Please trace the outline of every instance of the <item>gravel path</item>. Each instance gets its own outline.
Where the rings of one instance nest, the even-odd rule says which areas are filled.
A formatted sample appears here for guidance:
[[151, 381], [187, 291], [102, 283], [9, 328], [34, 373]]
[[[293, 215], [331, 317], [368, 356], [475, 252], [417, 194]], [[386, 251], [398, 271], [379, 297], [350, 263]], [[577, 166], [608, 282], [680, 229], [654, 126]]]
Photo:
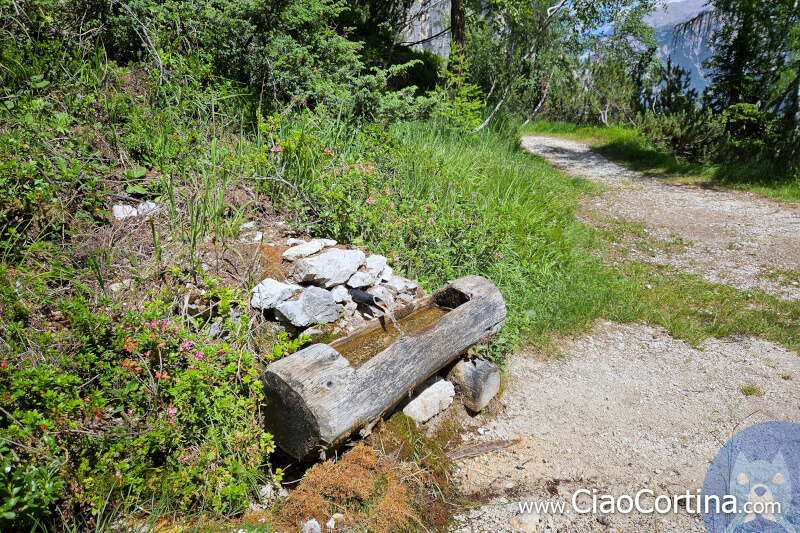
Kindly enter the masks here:
[[[597, 489], [597, 494], [632, 495], [642, 489], [673, 495], [700, 489], [708, 465], [720, 447], [737, 430], [768, 419], [800, 422], [800, 359], [797, 354], [773, 343], [753, 338], [711, 339], [697, 349], [674, 337], [661, 327], [603, 322], [581, 338], [563, 340], [556, 348], [561, 357], [549, 357], [532, 350], [518, 352], [508, 362], [505, 391], [493, 413], [463, 419], [471, 442], [519, 438], [517, 445], [460, 462], [458, 479], [465, 492], [487, 503], [460, 518], [459, 532], [705, 531], [699, 517], [684, 511], [667, 515], [521, 512], [519, 502], [568, 502], [578, 489]], [[642, 259], [666, 264], [741, 288], [761, 287], [782, 298], [797, 298], [800, 293], [794, 285], [783, 286], [765, 275], [770, 270], [800, 270], [800, 213], [793, 207], [744, 193], [709, 191], [694, 187], [666, 185], [627, 171], [595, 154], [580, 142], [528, 136], [522, 144], [564, 169], [610, 187], [586, 206], [595, 212], [591, 218], [614, 217], [640, 221], [655, 238], [674, 239], [676, 235], [689, 244], [654, 255], [643, 254]], [[764, 395], [744, 395], [741, 390], [746, 385], [757, 387]]]
[[800, 209], [798, 205], [779, 202], [750, 193], [726, 190], [711, 190], [693, 186], [667, 184], [625, 169], [593, 152], [584, 144], [578, 141], [546, 137], [523, 137], [523, 147], [546, 158], [549, 162], [567, 172], [611, 187], [598, 196], [587, 200], [585, 207], [594, 218], [621, 217], [631, 222], [643, 224], [655, 239], [672, 242], [678, 237], [686, 245], [667, 251], [657, 250], [645, 253], [632, 249], [631, 259], [671, 265], [681, 270], [699, 275], [710, 282], [727, 284], [744, 290], [759, 288], [779, 298], [800, 299], [800, 282], [780, 275], [788, 271], [800, 271]]

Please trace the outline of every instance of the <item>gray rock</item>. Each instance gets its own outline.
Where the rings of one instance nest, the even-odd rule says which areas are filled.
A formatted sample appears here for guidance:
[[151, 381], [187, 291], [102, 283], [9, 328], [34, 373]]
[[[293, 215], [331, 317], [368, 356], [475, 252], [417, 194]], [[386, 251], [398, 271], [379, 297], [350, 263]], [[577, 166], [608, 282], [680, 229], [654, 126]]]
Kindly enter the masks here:
[[113, 292], [121, 292], [132, 287], [133, 285], [133, 279], [126, 279], [122, 281], [110, 284], [109, 289]]
[[252, 289], [251, 305], [253, 308], [262, 310], [274, 308], [286, 300], [290, 298], [302, 290], [301, 286], [286, 284], [270, 278], [266, 278]]
[[289, 246], [301, 245], [307, 242], [301, 239], [293, 238], [289, 238], [286, 243]]
[[331, 293], [334, 299], [338, 303], [344, 303], [350, 300], [350, 296], [346, 287], [342, 285], [337, 285], [331, 289]]
[[399, 294], [397, 297], [397, 302], [398, 300], [400, 304], [407, 304], [411, 302], [415, 299], [415, 295], [405, 294]]
[[319, 239], [323, 244], [326, 247], [330, 247], [335, 246], [338, 244], [336, 240], [332, 239]]
[[354, 288], [362, 288], [371, 286], [375, 280], [374, 276], [368, 272], [358, 271], [347, 281], [347, 286]]
[[276, 307], [277, 312], [296, 327], [304, 327], [314, 324], [321, 324], [333, 322], [339, 317], [339, 308], [329, 291], [316, 287], [307, 287], [297, 300], [284, 302]]
[[159, 209], [157, 204], [153, 202], [148, 201], [141, 203], [138, 207], [137, 211], [137, 215], [140, 216], [152, 215], [157, 213]]
[[[257, 244], [261, 242], [263, 238], [263, 232], [258, 231], [253, 234], [251, 234], [243, 239], [245, 243], [253, 244]], [[266, 244], [271, 246], [270, 242]]]
[[294, 273], [294, 279], [299, 282], [310, 282], [316, 285], [328, 288], [345, 283], [358, 269], [365, 262], [365, 254], [359, 250], [349, 250], [333, 249], [311, 258], [304, 258], [297, 261]]
[[302, 533], [321, 533], [322, 531], [321, 527], [319, 523], [316, 519], [313, 519], [308, 521], [303, 525], [302, 529]]
[[242, 229], [246, 229], [255, 228], [257, 224], [257, 221], [254, 220], [241, 225], [240, 228]]
[[393, 309], [396, 305], [395, 299], [393, 295], [389, 290], [382, 286], [374, 286], [367, 290], [368, 293], [372, 295], [381, 299], [387, 305], [389, 309]]
[[356, 313], [358, 305], [359, 304], [357, 304], [351, 300], [344, 305], [345, 313], [346, 311], [347, 316], [352, 316]]
[[387, 266], [387, 259], [384, 255], [375, 254], [377, 255], [372, 255], [366, 258], [365, 264], [366, 266], [366, 270], [376, 278], [379, 278], [384, 270]]
[[386, 281], [382, 284], [385, 286], [396, 294], [415, 294], [419, 286], [419, 285], [412, 281], [400, 276], [393, 275]]
[[380, 279], [385, 282], [390, 280], [393, 275], [393, 270], [390, 266], [386, 266], [383, 270], [381, 274]]
[[118, 220], [122, 220], [126, 218], [132, 217], [137, 215], [137, 209], [131, 206], [121, 205], [114, 205], [112, 208], [112, 213], [114, 217]]
[[283, 259], [292, 262], [298, 259], [312, 255], [320, 251], [325, 247], [321, 240], [316, 239], [305, 243], [291, 247], [282, 254]]
[[453, 384], [445, 380], [440, 380], [422, 391], [419, 395], [406, 405], [402, 412], [418, 423], [423, 423], [429, 420], [436, 415], [450, 406], [453, 402], [455, 391]]
[[311, 342], [319, 342], [325, 334], [323, 331], [315, 327], [310, 327], [303, 331], [302, 334], [308, 336], [311, 340]]

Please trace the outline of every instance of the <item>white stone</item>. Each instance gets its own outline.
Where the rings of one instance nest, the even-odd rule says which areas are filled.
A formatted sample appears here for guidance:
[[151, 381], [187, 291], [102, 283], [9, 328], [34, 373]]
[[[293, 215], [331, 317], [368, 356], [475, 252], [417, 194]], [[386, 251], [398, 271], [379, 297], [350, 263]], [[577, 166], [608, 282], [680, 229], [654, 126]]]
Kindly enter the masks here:
[[313, 519], [308, 521], [303, 525], [302, 529], [302, 533], [321, 533], [321, 527], [319, 523], [316, 519]]
[[368, 272], [358, 271], [348, 280], [347, 285], [353, 288], [362, 288], [371, 286], [375, 280], [374, 276]]
[[424, 390], [403, 409], [403, 413], [410, 417], [418, 423], [424, 423], [442, 411], [448, 408], [453, 402], [455, 391], [453, 384], [445, 380], [440, 380], [435, 383]]
[[301, 239], [293, 238], [289, 238], [286, 243], [289, 246], [301, 245], [307, 242]]
[[325, 247], [321, 240], [316, 239], [305, 243], [291, 247], [282, 254], [283, 259], [292, 262], [298, 259], [312, 255], [320, 251]]
[[340, 306], [337, 305], [329, 291], [316, 287], [309, 287], [303, 291], [298, 300], [284, 302], [276, 307], [276, 311], [292, 324], [297, 327], [304, 327], [314, 324], [322, 324], [334, 322], [338, 318]]
[[248, 229], [253, 228], [256, 226], [257, 222], [254, 220], [241, 225], [240, 228], [243, 229]]
[[270, 309], [275, 307], [296, 294], [302, 290], [301, 286], [286, 284], [270, 278], [266, 278], [252, 289], [251, 306], [256, 309]]
[[329, 529], [335, 529], [336, 525], [336, 523], [335, 519], [331, 518], [326, 524], [326, 527]]
[[137, 213], [138, 216], [142, 216], [154, 214], [158, 213], [158, 205], [153, 202], [147, 201], [142, 203], [138, 206]]
[[322, 238], [324, 239], [319, 239], [323, 244], [326, 247], [330, 247], [335, 246], [338, 244], [336, 240], [332, 239], [326, 239]]
[[309, 282], [327, 288], [345, 283], [358, 269], [365, 262], [365, 254], [359, 250], [349, 250], [333, 249], [311, 258], [299, 259], [296, 263], [294, 274], [294, 279], [299, 282]]
[[366, 258], [366, 270], [376, 278], [380, 277], [382, 273], [387, 266], [388, 262], [386, 257], [382, 255], [376, 254], [377, 255], [372, 255]]
[[337, 285], [331, 289], [331, 293], [337, 303], [342, 303], [346, 302], [349, 298], [349, 293], [346, 287], [342, 285]]
[[398, 294], [404, 293], [409, 294], [415, 294], [419, 284], [400, 276], [392, 275], [383, 285], [385, 286], [395, 293]]
[[390, 266], [386, 266], [381, 274], [381, 280], [385, 282], [390, 280], [393, 275], [393, 270]]
[[131, 206], [121, 205], [114, 205], [112, 208], [112, 214], [117, 220], [121, 220], [127, 218], [132, 217], [137, 215], [137, 209]]

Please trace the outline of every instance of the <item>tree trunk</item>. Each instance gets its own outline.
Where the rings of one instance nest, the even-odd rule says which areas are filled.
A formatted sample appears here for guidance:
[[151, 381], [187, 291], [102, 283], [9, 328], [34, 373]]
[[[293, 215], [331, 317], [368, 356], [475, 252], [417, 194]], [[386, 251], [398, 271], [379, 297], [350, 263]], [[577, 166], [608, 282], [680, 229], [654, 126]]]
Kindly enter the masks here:
[[452, 43], [455, 49], [450, 51], [451, 57], [455, 51], [457, 60], [457, 64], [454, 70], [457, 75], [456, 80], [456, 89], [460, 88], [461, 83], [464, 75], [464, 59], [466, 41], [465, 28], [465, 12], [461, 0], [451, 0], [451, 37]]
[[[470, 347], [500, 330], [506, 316], [505, 302], [498, 289], [490, 280], [477, 276], [467, 276], [447, 284], [412, 308], [409, 313], [422, 305], [452, 308], [449, 312], [430, 325], [401, 337], [387, 348], [364, 362], [357, 368], [346, 359], [348, 352], [339, 353], [336, 348], [378, 327], [377, 321], [373, 321], [343, 340], [328, 345], [316, 344], [269, 365], [263, 375], [265, 405], [263, 410], [266, 429], [285, 452], [299, 459], [311, 460], [323, 456], [330, 449], [339, 445], [354, 432], [364, 429], [369, 431], [380, 418], [389, 413], [415, 387], [451, 362]], [[398, 319], [405, 317], [404, 310], [395, 312]]]
[[508, 97], [514, 82], [527, 61], [531, 61], [531, 65], [535, 62], [539, 44], [555, 14], [566, 4], [567, 0], [561, 0], [557, 5], [548, 8], [546, 17], [541, 27], [534, 43], [526, 54], [522, 58], [509, 78], [504, 89], [502, 96], [489, 115], [473, 132], [478, 132], [487, 126], [504, 104]]

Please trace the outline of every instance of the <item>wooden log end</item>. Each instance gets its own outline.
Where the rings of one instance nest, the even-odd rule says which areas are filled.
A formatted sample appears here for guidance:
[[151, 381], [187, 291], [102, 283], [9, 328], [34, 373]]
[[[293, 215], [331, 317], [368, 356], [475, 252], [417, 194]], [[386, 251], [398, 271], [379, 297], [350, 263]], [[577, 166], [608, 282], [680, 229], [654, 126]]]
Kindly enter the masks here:
[[456, 364], [448, 376], [448, 380], [452, 381], [461, 397], [464, 404], [470, 411], [479, 412], [491, 401], [500, 389], [502, 378], [500, 370], [495, 364], [483, 359], [463, 360]]

